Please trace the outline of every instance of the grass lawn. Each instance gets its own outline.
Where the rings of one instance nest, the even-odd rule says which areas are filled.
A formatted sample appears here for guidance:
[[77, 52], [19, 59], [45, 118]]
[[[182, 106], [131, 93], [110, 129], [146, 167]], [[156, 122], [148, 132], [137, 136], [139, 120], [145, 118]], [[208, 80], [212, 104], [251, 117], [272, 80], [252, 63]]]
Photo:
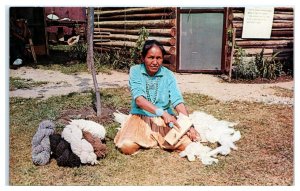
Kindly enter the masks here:
[[[240, 123], [233, 128], [241, 132], [242, 138], [237, 142], [238, 150], [232, 152], [227, 156], [218, 156], [219, 163], [205, 167], [200, 161], [190, 162], [185, 158], [180, 158], [177, 152], [169, 152], [158, 149], [143, 150], [137, 154], [132, 156], [123, 155], [115, 148], [112, 139], [117, 131], [118, 124], [112, 120], [112, 113], [117, 109], [123, 112], [128, 112], [130, 107], [130, 92], [125, 88], [101, 90], [101, 99], [103, 116], [99, 118], [94, 118], [93, 104], [95, 100], [95, 96], [92, 92], [74, 93], [64, 96], [52, 97], [46, 100], [15, 98], [10, 98], [9, 145], [9, 185], [16, 185], [196, 185], [200, 186], [205, 185], [223, 185], [294, 185], [294, 123], [293, 107], [285, 105], [273, 105], [245, 102], [231, 102], [223, 103], [201, 94], [183, 94], [189, 111], [200, 110], [211, 114], [217, 118]], [[44, 166], [35, 166], [31, 159], [31, 142], [40, 122], [45, 119], [51, 119], [57, 124], [56, 131], [61, 132], [64, 126], [64, 116], [76, 118], [89, 118], [102, 123], [107, 131], [107, 144], [109, 152], [106, 158], [100, 160], [100, 164], [95, 166], [83, 165], [78, 168], [59, 167], [53, 158], [50, 163]]]

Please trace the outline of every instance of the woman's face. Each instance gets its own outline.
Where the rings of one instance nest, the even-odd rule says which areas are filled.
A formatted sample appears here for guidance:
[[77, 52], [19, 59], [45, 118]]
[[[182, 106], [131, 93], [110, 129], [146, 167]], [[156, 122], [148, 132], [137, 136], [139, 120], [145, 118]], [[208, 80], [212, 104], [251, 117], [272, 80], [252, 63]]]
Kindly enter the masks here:
[[162, 52], [158, 46], [154, 46], [150, 49], [149, 49], [146, 55], [143, 59], [144, 62], [146, 67], [147, 73], [151, 76], [155, 75], [155, 74], [159, 69], [163, 62], [163, 56]]

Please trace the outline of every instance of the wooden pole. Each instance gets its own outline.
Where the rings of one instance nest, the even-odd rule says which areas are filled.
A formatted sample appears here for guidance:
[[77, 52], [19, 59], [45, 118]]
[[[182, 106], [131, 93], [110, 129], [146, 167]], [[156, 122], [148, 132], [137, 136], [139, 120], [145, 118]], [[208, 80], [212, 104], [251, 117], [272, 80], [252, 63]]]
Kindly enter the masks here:
[[237, 29], [233, 28], [232, 41], [232, 46], [230, 59], [229, 70], [229, 82], [231, 82], [232, 74], [232, 68], [233, 58], [235, 47], [235, 40], [236, 30]]
[[33, 42], [30, 36], [29, 40], [29, 44], [31, 49], [31, 51], [34, 61], [34, 63], [37, 64], [37, 60], [34, 48]]
[[94, 85], [96, 97], [96, 104], [97, 116], [100, 116], [101, 114], [101, 105], [100, 94], [98, 85], [96, 77], [96, 73], [94, 64], [93, 53], [93, 42], [94, 18], [94, 8], [90, 7], [89, 9], [88, 7], [88, 22], [87, 41], [88, 45], [87, 62], [88, 66], [92, 74]]

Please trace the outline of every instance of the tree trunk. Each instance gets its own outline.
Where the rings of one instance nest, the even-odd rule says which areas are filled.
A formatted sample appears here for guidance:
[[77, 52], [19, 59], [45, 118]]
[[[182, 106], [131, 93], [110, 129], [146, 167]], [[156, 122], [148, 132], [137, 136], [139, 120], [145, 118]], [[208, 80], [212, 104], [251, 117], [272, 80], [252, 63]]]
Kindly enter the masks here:
[[88, 25], [87, 38], [88, 48], [87, 63], [89, 68], [92, 73], [93, 81], [95, 90], [96, 98], [96, 104], [97, 116], [100, 116], [101, 114], [101, 105], [100, 94], [98, 85], [96, 77], [96, 73], [94, 65], [93, 52], [93, 36], [94, 24], [93, 26], [94, 20], [94, 8], [88, 8]]

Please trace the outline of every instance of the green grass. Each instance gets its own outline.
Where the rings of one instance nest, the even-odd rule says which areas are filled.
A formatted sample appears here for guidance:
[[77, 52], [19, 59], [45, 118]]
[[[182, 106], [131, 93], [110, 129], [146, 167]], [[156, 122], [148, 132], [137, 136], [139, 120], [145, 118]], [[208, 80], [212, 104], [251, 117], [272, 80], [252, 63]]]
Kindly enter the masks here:
[[49, 83], [45, 81], [34, 81], [31, 79], [24, 79], [17, 77], [10, 77], [9, 84], [9, 89], [10, 91], [18, 89], [29, 89], [33, 87], [39, 86]]
[[[217, 118], [239, 123], [234, 129], [241, 131], [242, 137], [237, 143], [239, 150], [231, 152], [228, 156], [218, 156], [219, 163], [211, 166], [204, 166], [200, 161], [188, 162], [186, 158], [180, 158], [176, 152], [169, 152], [158, 149], [143, 150], [137, 154], [132, 156], [123, 155], [116, 149], [112, 140], [107, 138], [107, 144], [109, 152], [106, 158], [100, 160], [100, 164], [95, 166], [83, 165], [77, 168], [58, 167], [55, 160], [44, 166], [34, 166], [31, 159], [31, 140], [37, 129], [40, 122], [45, 119], [50, 119], [56, 122], [64, 111], [70, 110], [85, 111], [81, 108], [91, 108], [96, 96], [91, 92], [80, 93], [74, 93], [64, 96], [52, 97], [46, 100], [14, 98], [10, 98], [9, 145], [10, 158], [9, 163], [9, 185], [16, 185], [199, 185], [283, 185], [294, 185], [294, 176], [293, 158], [294, 154], [293, 125], [293, 107], [282, 105], [269, 105], [246, 102], [231, 102], [223, 103], [201, 94], [183, 94], [189, 111], [201, 110], [213, 115]], [[112, 111], [118, 110], [128, 112], [130, 105], [130, 92], [125, 87], [116, 89], [101, 89], [101, 102], [103, 108], [108, 108]], [[118, 123], [108, 120], [103, 124], [106, 128], [108, 137], [113, 138], [117, 132]], [[59, 125], [58, 132], [62, 131], [63, 127]]]

